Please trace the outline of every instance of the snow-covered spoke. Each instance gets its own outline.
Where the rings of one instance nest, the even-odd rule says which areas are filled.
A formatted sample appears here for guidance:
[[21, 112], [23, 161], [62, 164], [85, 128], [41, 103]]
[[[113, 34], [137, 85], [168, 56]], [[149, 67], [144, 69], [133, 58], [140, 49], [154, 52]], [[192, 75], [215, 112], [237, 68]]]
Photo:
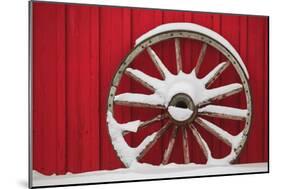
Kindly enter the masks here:
[[247, 116], [248, 110], [246, 109], [241, 109], [229, 107], [216, 105], [208, 105], [204, 107], [199, 109], [198, 111], [200, 115], [206, 115], [208, 116], [221, 118], [237, 120], [245, 120]]
[[186, 164], [190, 163], [189, 147], [188, 140], [188, 136], [187, 131], [185, 127], [181, 127], [182, 131], [183, 146], [183, 150], [184, 162]]
[[115, 95], [114, 102], [116, 104], [128, 106], [140, 107], [144, 107], [157, 108], [163, 109], [165, 108], [163, 99], [156, 94], [146, 95], [147, 94], [129, 93], [124, 93], [116, 96]]
[[230, 62], [228, 61], [225, 62], [221, 63], [215, 67], [212, 71], [207, 74], [203, 79], [204, 82], [207, 89], [221, 74], [230, 64]]
[[171, 75], [170, 71], [167, 68], [163, 63], [156, 53], [155, 52], [151, 47], [147, 47], [147, 51], [153, 62], [156, 67], [164, 79], [169, 75]]
[[113, 117], [112, 113], [110, 112], [108, 112], [107, 115], [107, 122], [111, 124], [110, 125], [116, 129], [120, 130], [122, 133], [125, 132], [137, 132], [139, 127], [140, 127], [142, 123], [143, 125], [143, 122], [139, 120], [132, 121], [125, 123], [122, 124], [117, 122]]
[[175, 38], [175, 48], [176, 56], [177, 72], [180, 73], [178, 72], [182, 71], [182, 60], [181, 51], [180, 42], [180, 38]]
[[[160, 121], [166, 118], [167, 118], [167, 114], [160, 114], [155, 117], [149, 120], [142, 122], [141, 123], [138, 127], [138, 130], [142, 128], [144, 128], [150, 125], [151, 124], [156, 123], [154, 122]], [[128, 134], [130, 131], [124, 131], [123, 134], [124, 135]]]
[[205, 56], [207, 48], [208, 45], [205, 43], [204, 43], [201, 48], [199, 56], [197, 60], [197, 62], [195, 68], [195, 74], [198, 75], [200, 68]]
[[202, 137], [198, 131], [194, 126], [192, 123], [190, 126], [190, 128], [196, 140], [200, 147], [203, 152], [204, 156], [206, 157], [207, 161], [211, 159], [212, 159], [211, 151], [210, 150], [207, 143], [206, 142]]
[[216, 137], [231, 147], [232, 147], [232, 141], [233, 141], [235, 137], [224, 130], [220, 128], [216, 125], [202, 118], [196, 118], [196, 120], [195, 121], [205, 129], [211, 133]]
[[244, 87], [240, 84], [236, 83], [232, 84], [231, 84], [220, 87], [207, 90], [206, 89], [206, 94], [197, 105], [200, 107], [206, 104], [211, 103], [211, 102], [216, 100], [220, 100], [227, 97], [235, 94], [240, 92], [243, 88]]
[[161, 85], [161, 81], [158, 79], [148, 75], [137, 69], [127, 68], [125, 72], [126, 74], [143, 85], [144, 86], [153, 91], [155, 91], [156, 87], [160, 85]]
[[[161, 129], [155, 132], [151, 135], [148, 137], [152, 138], [149, 143], [146, 144], [142, 149], [143, 150], [138, 151], [137, 160], [139, 160], [143, 158], [146, 154], [153, 146], [158, 140], [158, 139], [162, 137], [164, 133], [168, 130], [172, 123], [169, 120]], [[146, 136], [145, 141], [147, 138]]]
[[173, 149], [177, 134], [178, 130], [178, 126], [175, 126], [173, 129], [171, 136], [169, 140], [168, 146], [166, 150], [165, 149], [164, 157], [162, 163], [164, 165], [168, 163]]

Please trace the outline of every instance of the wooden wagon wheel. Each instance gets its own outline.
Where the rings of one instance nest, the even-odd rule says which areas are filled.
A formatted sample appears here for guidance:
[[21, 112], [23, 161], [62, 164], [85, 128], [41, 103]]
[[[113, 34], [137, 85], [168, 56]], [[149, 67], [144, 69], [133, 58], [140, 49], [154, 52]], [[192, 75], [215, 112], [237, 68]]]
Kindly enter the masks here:
[[[239, 154], [245, 143], [251, 123], [252, 110], [251, 95], [248, 81], [249, 77], [247, 70], [242, 60], [237, 52], [228, 41], [214, 31], [198, 25], [189, 23], [171, 23], [159, 26], [141, 36], [136, 42], [135, 48], [131, 51], [121, 64], [112, 82], [108, 99], [107, 125], [114, 149], [119, 157], [126, 167], [130, 167], [139, 164], [139, 160], [150, 150], [159, 138], [170, 128], [172, 128], [172, 133], [167, 148], [164, 153], [162, 164], [167, 164], [170, 158], [176, 137], [179, 130], [183, 131], [183, 145], [184, 163], [189, 163], [190, 159], [188, 142], [187, 129], [190, 129], [207, 160], [207, 164], [228, 164], [233, 162]], [[156, 108], [164, 109], [165, 114], [156, 116], [150, 120], [143, 121], [136, 120], [121, 124], [116, 121], [113, 110], [115, 105]], [[182, 69], [182, 61], [180, 43], [182, 38], [186, 38], [199, 41], [203, 44], [195, 67], [191, 73], [184, 73]], [[172, 74], [166, 67], [151, 46], [167, 39], [174, 39], [175, 45], [177, 74]], [[194, 124], [195, 123], [200, 126], [229, 146], [231, 150], [227, 156], [219, 159], [214, 158], [208, 145]], [[135, 132], [149, 125], [163, 119], [168, 119], [167, 123], [162, 126], [159, 130], [148, 136], [135, 148], [129, 146], [123, 137], [130, 132]], [[226, 57], [227, 61], [220, 63], [201, 79], [197, 77], [208, 46], [212, 46]], [[129, 68], [132, 61], [145, 49], [164, 80], [153, 77], [137, 69]], [[131, 93], [125, 93], [116, 95], [116, 90], [119, 85], [120, 79], [124, 73], [126, 74], [153, 92], [151, 95]], [[203, 118], [202, 115], [219, 118], [245, 121], [244, 129], [237, 135], [233, 135], [224, 130], [217, 125]], [[240, 77], [241, 83], [234, 83], [215, 88], [208, 88], [221, 74], [229, 65], [233, 66]], [[217, 101], [240, 92], [244, 90], [247, 105], [247, 109], [242, 109], [212, 104], [215, 100]]]

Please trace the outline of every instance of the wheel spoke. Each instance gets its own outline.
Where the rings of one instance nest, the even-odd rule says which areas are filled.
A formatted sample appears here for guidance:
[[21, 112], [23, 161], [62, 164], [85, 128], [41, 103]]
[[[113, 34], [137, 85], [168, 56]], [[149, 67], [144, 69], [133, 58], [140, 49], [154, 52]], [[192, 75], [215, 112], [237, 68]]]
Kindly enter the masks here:
[[235, 94], [240, 92], [242, 90], [243, 86], [241, 84], [235, 83], [233, 84], [231, 84], [220, 87], [207, 90], [207, 92], [203, 99], [198, 104], [199, 108], [200, 107], [206, 104], [211, 103], [211, 102], [216, 100], [220, 100], [227, 97]]
[[152, 48], [148, 47], [147, 46], [147, 51], [153, 62], [156, 67], [164, 79], [169, 75], [172, 74], [169, 71], [158, 56]]
[[198, 111], [200, 115], [206, 115], [211, 117], [215, 117], [228, 119], [239, 120], [245, 120], [247, 116], [248, 111], [246, 110], [248, 109], [241, 109], [229, 107], [216, 105], [208, 105], [204, 107], [199, 109], [199, 111]]
[[166, 150], [165, 149], [164, 157], [162, 163], [164, 165], [166, 165], [169, 161], [174, 145], [178, 130], [178, 126], [175, 126], [173, 129], [171, 136], [169, 140], [168, 146]]
[[206, 75], [203, 79], [205, 83], [206, 88], [208, 88], [221, 74], [230, 64], [230, 62], [228, 61], [221, 63], [214, 68], [210, 73]]
[[175, 38], [175, 46], [176, 56], [177, 72], [180, 73], [178, 72], [182, 71], [182, 58], [181, 53], [180, 40], [179, 38]]
[[140, 83], [144, 86], [153, 91], [161, 84], [161, 81], [158, 79], [148, 75], [139, 70], [130, 68], [127, 68], [125, 73], [132, 78]]
[[[160, 121], [166, 118], [167, 118], [167, 114], [160, 114], [155, 117], [149, 120], [143, 122], [139, 125], [138, 130], [142, 128], [144, 128], [150, 125], [151, 124], [156, 123], [154, 122]], [[124, 131], [123, 134], [124, 136], [128, 134], [129, 133], [131, 132], [129, 131]]]
[[109, 110], [107, 113], [107, 123], [108, 123], [110, 127], [115, 129], [115, 133], [117, 129], [117, 131], [121, 131], [121, 133], [128, 132], [137, 132], [139, 128], [143, 122], [142, 122], [139, 120], [132, 121], [125, 123], [118, 123], [114, 118], [111, 112]]
[[204, 156], [206, 157], [207, 161], [212, 158], [210, 149], [209, 148], [207, 143], [206, 142], [202, 137], [198, 131], [193, 125], [192, 123], [190, 126], [190, 127], [193, 134], [196, 140], [200, 147], [203, 152]]
[[138, 160], [142, 159], [146, 154], [153, 146], [158, 140], [158, 139], [162, 137], [164, 133], [168, 130], [169, 127], [170, 129], [171, 123], [170, 121], [166, 123], [161, 129], [154, 133], [150, 136], [147, 137], [154, 137], [150, 141], [143, 149], [139, 150], [138, 149], [138, 153], [137, 160]]
[[195, 121], [205, 129], [211, 133], [216, 137], [231, 147], [233, 142], [232, 141], [234, 140], [234, 136], [230, 134], [224, 130], [220, 128], [216, 125], [202, 118], [197, 118]]
[[198, 75], [199, 71], [205, 55], [206, 53], [207, 45], [208, 44], [204, 43], [201, 48], [199, 56], [197, 60], [197, 62], [195, 68], [195, 74]]
[[124, 93], [116, 96], [115, 95], [114, 102], [115, 103], [121, 105], [127, 106], [142, 107], [158, 108], [163, 109], [165, 108], [163, 100], [158, 95], [154, 94], [150, 95], [134, 93]]
[[182, 127], [182, 131], [183, 147], [184, 163], [186, 164], [190, 163], [189, 147], [188, 140], [188, 136], [187, 131], [185, 127]]

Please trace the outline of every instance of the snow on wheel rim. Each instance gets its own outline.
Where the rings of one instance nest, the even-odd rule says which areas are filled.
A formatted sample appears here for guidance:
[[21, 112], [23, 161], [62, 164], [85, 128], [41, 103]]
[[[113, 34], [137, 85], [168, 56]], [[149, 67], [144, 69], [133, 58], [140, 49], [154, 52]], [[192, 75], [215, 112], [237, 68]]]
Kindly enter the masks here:
[[[171, 23], [159, 26], [146, 33], [137, 39], [135, 47], [122, 62], [112, 81], [108, 99], [107, 124], [113, 147], [120, 159], [126, 167], [132, 167], [140, 164], [139, 161], [153, 146], [158, 139], [169, 129], [173, 129], [168, 146], [164, 153], [162, 164], [167, 164], [169, 160], [179, 128], [181, 128], [183, 135], [183, 143], [184, 163], [190, 163], [186, 129], [190, 129], [207, 160], [207, 164], [228, 164], [233, 162], [239, 155], [246, 141], [251, 124], [252, 114], [252, 105], [251, 94], [248, 80], [249, 76], [246, 68], [240, 56], [228, 41], [217, 33], [209, 29], [196, 24], [186, 23]], [[137, 120], [122, 124], [117, 122], [114, 117], [113, 108], [115, 104], [119, 105], [165, 109], [166, 113], [162, 115], [158, 115], [150, 120], [144, 121]], [[182, 69], [182, 65], [180, 43], [180, 38], [186, 38], [201, 41], [203, 44], [195, 67], [190, 74], [184, 73]], [[177, 70], [177, 75], [172, 74], [150, 46], [168, 39], [174, 39], [175, 43]], [[196, 128], [193, 123], [196, 123], [229, 146], [231, 150], [229, 154], [223, 158], [217, 159], [213, 157], [210, 149], [207, 143]], [[139, 146], [134, 148], [129, 146], [123, 136], [130, 132], [136, 132], [152, 123], [159, 121], [164, 119], [168, 119], [167, 123], [159, 130], [146, 137]], [[199, 71], [207, 49], [208, 45], [213, 47], [225, 56], [228, 60], [219, 64], [205, 76], [201, 79], [197, 77]], [[139, 70], [128, 67], [138, 55], [145, 49], [164, 80], [162, 80], [148, 75]], [[115, 94], [120, 81], [124, 73], [144, 86], [149, 89], [154, 93], [150, 95], [131, 93]], [[213, 123], [201, 117], [202, 115], [235, 120], [242, 120], [246, 123], [244, 129], [237, 135], [232, 135]], [[209, 89], [208, 88], [230, 64], [234, 67], [239, 76], [242, 83], [234, 83], [215, 88]], [[215, 100], [220, 100], [244, 90], [247, 109], [240, 109], [231, 107], [211, 104]]]

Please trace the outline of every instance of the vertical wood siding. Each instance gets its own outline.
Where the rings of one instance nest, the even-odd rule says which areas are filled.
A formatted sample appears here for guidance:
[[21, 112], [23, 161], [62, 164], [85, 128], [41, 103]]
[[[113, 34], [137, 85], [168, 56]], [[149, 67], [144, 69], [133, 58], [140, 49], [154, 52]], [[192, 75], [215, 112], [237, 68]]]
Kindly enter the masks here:
[[[113, 150], [107, 129], [106, 120], [106, 113], [107, 97], [111, 81], [120, 63], [133, 47], [136, 38], [151, 29], [163, 23], [176, 22], [189, 22], [196, 23], [209, 28], [219, 33], [231, 43], [239, 53], [244, 61], [249, 72], [253, 98], [253, 121], [247, 144], [236, 163], [261, 162], [268, 161], [268, 17], [183, 12], [160, 10], [138, 9], [57, 4], [34, 2], [33, 7], [33, 129], [33, 168], [46, 175], [72, 173], [106, 169], [115, 169], [123, 166]], [[115, 112], [119, 122], [124, 122], [136, 119], [145, 120], [162, 111], [145, 110], [141, 108], [124, 108], [117, 107]], [[201, 45], [197, 42], [185, 40], [181, 45], [183, 54], [184, 69], [187, 73], [194, 67]], [[174, 45], [173, 41], [169, 40], [153, 47], [170, 70], [176, 71]], [[169, 140], [169, 133], [167, 133], [142, 160], [155, 164], [160, 163]], [[212, 69], [215, 65], [224, 60], [223, 56], [212, 48], [208, 48], [201, 73], [201, 77]], [[203, 135], [209, 143], [215, 157], [221, 157], [229, 151], [224, 144], [205, 131], [199, 128]], [[151, 75], [160, 77], [146, 53], [142, 53], [134, 62], [133, 67], [140, 69]], [[136, 134], [129, 134], [125, 139], [133, 146], [138, 145], [146, 135], [160, 128], [160, 122]], [[119, 92], [149, 92], [143, 86], [125, 77], [121, 81]], [[232, 134], [237, 134], [243, 127], [242, 123], [225, 120], [210, 119]], [[191, 160], [199, 163], [205, 162], [204, 157], [198, 145], [189, 131]], [[171, 158], [172, 162], [183, 163], [181, 133], [179, 133]], [[238, 75], [229, 68], [213, 86], [217, 86], [239, 80]], [[244, 94], [240, 94], [224, 100], [224, 104], [238, 104], [245, 106]]]

